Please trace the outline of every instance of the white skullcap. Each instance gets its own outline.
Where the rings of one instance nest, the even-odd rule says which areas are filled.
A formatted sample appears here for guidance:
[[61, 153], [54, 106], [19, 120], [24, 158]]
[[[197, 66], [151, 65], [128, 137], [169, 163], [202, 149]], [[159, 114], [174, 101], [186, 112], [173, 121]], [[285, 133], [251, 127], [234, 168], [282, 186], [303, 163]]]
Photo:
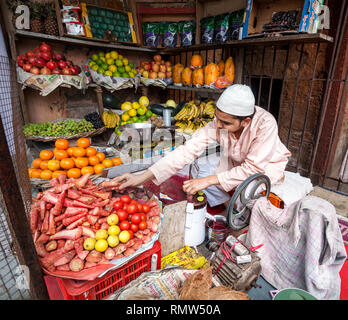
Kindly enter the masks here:
[[226, 113], [236, 116], [248, 116], [253, 114], [255, 109], [255, 99], [254, 95], [249, 86], [238, 84], [236, 84], [231, 86], [224, 90], [224, 91], [219, 98], [216, 104], [218, 109]]

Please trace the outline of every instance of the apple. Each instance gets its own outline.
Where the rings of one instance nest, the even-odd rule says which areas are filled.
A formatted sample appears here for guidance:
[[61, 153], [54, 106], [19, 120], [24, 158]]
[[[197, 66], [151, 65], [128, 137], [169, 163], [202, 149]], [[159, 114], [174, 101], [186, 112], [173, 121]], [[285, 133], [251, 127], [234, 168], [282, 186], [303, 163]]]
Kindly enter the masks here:
[[156, 79], [158, 75], [157, 76], [157, 72], [152, 71], [149, 75], [149, 78], [154, 79]]
[[159, 67], [160, 71], [161, 72], [165, 73], [166, 71], [166, 66], [161, 64]]
[[165, 64], [168, 70], [169, 67], [171, 67], [171, 62], [170, 61], [166, 61]]
[[158, 74], [158, 78], [163, 79], [167, 76], [166, 75], [164, 72], [159, 72]]
[[142, 76], [145, 78], [149, 78], [149, 72], [147, 71], [143, 71]]
[[152, 71], [157, 73], [158, 71], [159, 73], [160, 69], [159, 65], [155, 63], [152, 67]]
[[167, 70], [166, 74], [166, 78], [171, 78], [172, 76], [172, 72], [168, 72]]
[[150, 63], [146, 63], [144, 66], [144, 68], [146, 71], [150, 71], [151, 69], [151, 64]]
[[144, 67], [146, 63], [149, 63], [146, 61], [141, 61], [140, 66], [143, 67]]
[[156, 55], [153, 57], [156, 62], [160, 62], [162, 58], [160, 55]]

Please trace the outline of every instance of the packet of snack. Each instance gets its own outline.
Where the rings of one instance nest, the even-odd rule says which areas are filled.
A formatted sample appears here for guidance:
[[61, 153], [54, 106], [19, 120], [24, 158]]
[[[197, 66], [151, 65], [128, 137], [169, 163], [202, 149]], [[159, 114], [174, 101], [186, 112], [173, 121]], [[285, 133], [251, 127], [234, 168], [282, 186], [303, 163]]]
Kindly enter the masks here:
[[146, 46], [155, 47], [157, 47], [159, 44], [160, 32], [160, 24], [156, 22], [146, 22], [142, 24], [142, 29], [143, 33], [144, 43]]
[[213, 16], [209, 17], [206, 17], [202, 19], [201, 20], [201, 42], [204, 43], [213, 43], [214, 37], [214, 25], [215, 17]]
[[229, 14], [222, 14], [215, 17], [214, 26], [214, 38], [216, 42], [225, 42], [228, 40], [229, 24]]
[[194, 21], [180, 21], [178, 25], [181, 46], [190, 46], [195, 44], [196, 30], [196, 22]]
[[160, 27], [160, 31], [162, 42], [162, 46], [165, 47], [176, 47], [177, 43], [178, 31], [178, 24], [175, 22], [162, 22]]

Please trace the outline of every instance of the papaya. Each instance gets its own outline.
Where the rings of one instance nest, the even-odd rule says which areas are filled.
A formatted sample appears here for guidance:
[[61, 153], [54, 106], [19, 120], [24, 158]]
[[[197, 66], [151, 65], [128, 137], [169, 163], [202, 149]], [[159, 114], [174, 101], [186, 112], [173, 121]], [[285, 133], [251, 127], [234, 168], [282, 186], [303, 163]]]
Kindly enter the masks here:
[[181, 84], [182, 82], [182, 73], [184, 69], [184, 66], [182, 64], [178, 63], [174, 66], [173, 70], [172, 79], [173, 77], [173, 82], [177, 84]]
[[192, 76], [192, 84], [195, 86], [200, 85], [198, 86], [203, 86], [204, 82], [204, 73], [202, 68], [198, 68], [194, 70]]
[[187, 86], [192, 84], [192, 71], [189, 67], [185, 67], [183, 71], [182, 72], [182, 83], [183, 85], [187, 85]]
[[233, 83], [234, 82], [235, 72], [235, 67], [232, 56], [231, 58], [230, 56], [226, 61], [225, 63], [224, 74], [228, 80], [229, 80]]
[[209, 63], [205, 68], [204, 77], [205, 85], [209, 85], [208, 86], [215, 82], [219, 75], [219, 71], [218, 66], [214, 63]]
[[221, 62], [220, 60], [218, 64], [219, 72], [219, 76], [223, 76], [224, 74], [224, 72], [225, 64], [223, 60], [221, 60]]
[[194, 68], [199, 68], [203, 66], [203, 57], [202, 59], [201, 55], [193, 55], [191, 58], [191, 68], [196, 69]]

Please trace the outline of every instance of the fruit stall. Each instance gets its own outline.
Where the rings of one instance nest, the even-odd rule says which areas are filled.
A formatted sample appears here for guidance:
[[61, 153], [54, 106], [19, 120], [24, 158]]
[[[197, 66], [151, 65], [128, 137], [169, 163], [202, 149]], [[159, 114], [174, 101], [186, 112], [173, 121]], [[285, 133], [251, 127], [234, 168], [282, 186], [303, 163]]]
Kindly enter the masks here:
[[[26, 173], [32, 197], [28, 225], [49, 299], [82, 300], [127, 299], [127, 295], [151, 294], [142, 284], [160, 279], [176, 299], [205, 299], [204, 295], [193, 295], [191, 291], [203, 278], [212, 281], [212, 270], [220, 269], [223, 256], [216, 246], [229, 238], [231, 247], [236, 245], [226, 220], [204, 220], [200, 230], [190, 229], [195, 236], [186, 234], [189, 215], [221, 214], [222, 208], [210, 208], [203, 190], [189, 198], [182, 190], [183, 183], [192, 176], [192, 166], [187, 166], [159, 187], [152, 182], [139, 187], [120, 190], [114, 178], [126, 173], [141, 173], [157, 161], [189, 140], [195, 132], [215, 119], [216, 100], [224, 90], [234, 84], [247, 84], [252, 87], [258, 105], [262, 104], [280, 122], [290, 118], [291, 123], [281, 128], [280, 136], [290, 144], [298, 132], [291, 131], [295, 102], [288, 109], [282, 105], [292, 93], [301, 95], [300, 72], [290, 64], [304, 56], [310, 66], [303, 77], [313, 82], [324, 73], [325, 50], [334, 41], [331, 36], [318, 30], [314, 21], [304, 27], [307, 1], [280, 1], [263, 6], [263, 1], [185, 1], [179, 3], [160, 1], [156, 4], [134, 1], [54, 0], [24, 1], [8, 0], [0, 9], [9, 13], [3, 21], [7, 31], [9, 51], [14, 65], [27, 161]], [[253, 250], [247, 248], [250, 259], [242, 271], [229, 267], [237, 276], [232, 280], [224, 274], [219, 280], [225, 291], [216, 291], [209, 287], [205, 292], [213, 299], [249, 300], [260, 285], [260, 263]], [[293, 169], [311, 165], [309, 160], [300, 158], [306, 142], [301, 138], [299, 155], [292, 164]], [[30, 9], [30, 23], [23, 25], [19, 22], [18, 4]], [[202, 157], [220, 151], [218, 143], [207, 147]], [[290, 72], [297, 84], [290, 89], [285, 83]], [[185, 288], [179, 293], [170, 282], [169, 277]], [[169, 295], [158, 289], [155, 297], [169, 300]], [[307, 133], [306, 122], [300, 134], [314, 135], [318, 128]], [[246, 276], [244, 283], [237, 284], [241, 271]], [[310, 116], [309, 97], [306, 118]], [[256, 71], [255, 64], [263, 66]], [[180, 268], [171, 270], [172, 265]]]

